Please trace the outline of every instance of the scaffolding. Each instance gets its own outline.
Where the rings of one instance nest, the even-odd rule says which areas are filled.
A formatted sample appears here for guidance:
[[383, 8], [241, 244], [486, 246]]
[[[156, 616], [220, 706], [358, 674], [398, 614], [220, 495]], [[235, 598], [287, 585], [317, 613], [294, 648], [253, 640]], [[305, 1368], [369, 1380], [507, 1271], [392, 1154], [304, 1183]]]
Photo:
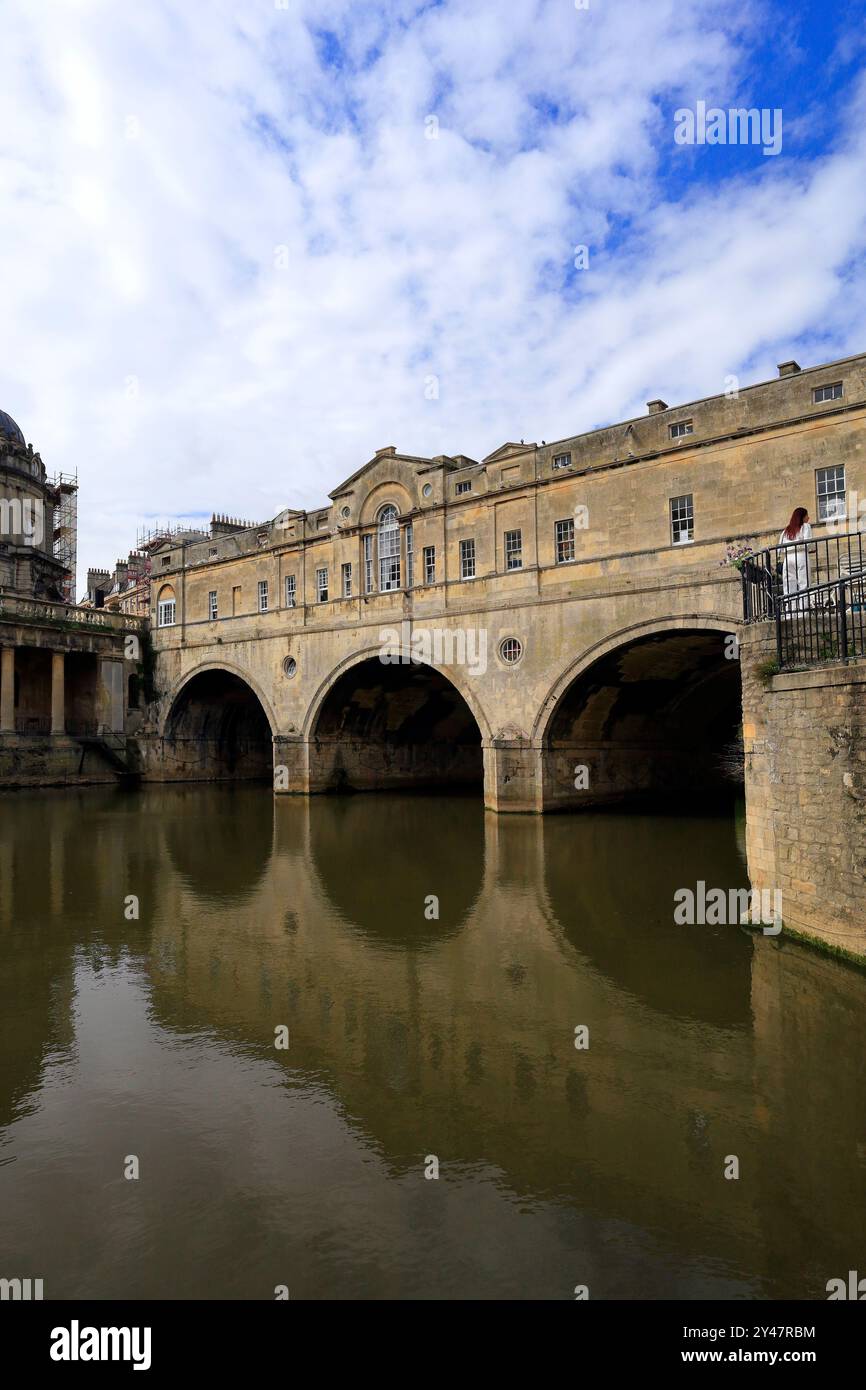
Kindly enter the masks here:
[[65, 602], [74, 604], [76, 599], [77, 535], [77, 508], [78, 486], [77, 473], [71, 474], [61, 472], [48, 480], [54, 491], [53, 555], [64, 568], [64, 574], [58, 585]]
[[143, 551], [148, 551], [154, 548], [163, 541], [181, 537], [197, 537], [206, 538], [208, 532], [189, 522], [175, 521], [149, 528], [139, 528], [136, 539], [136, 550]]

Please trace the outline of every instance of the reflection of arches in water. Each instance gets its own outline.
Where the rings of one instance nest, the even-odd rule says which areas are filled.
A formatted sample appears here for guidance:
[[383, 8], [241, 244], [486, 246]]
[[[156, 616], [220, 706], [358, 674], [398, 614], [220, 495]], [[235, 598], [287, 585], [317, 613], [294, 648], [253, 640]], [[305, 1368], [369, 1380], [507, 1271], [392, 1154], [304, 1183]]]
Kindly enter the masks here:
[[[324, 894], [341, 917], [374, 940], [402, 948], [434, 945], [461, 929], [481, 890], [484, 871], [484, 810], [478, 802], [457, 797], [448, 806], [447, 819], [437, 813], [435, 834], [430, 835], [430, 819], [422, 800], [395, 796], [380, 798], [373, 816], [364, 797], [306, 803], [310, 816], [309, 841], [313, 862]], [[425, 899], [432, 894], [439, 898], [439, 921], [425, 918]]]
[[682, 887], [694, 889], [699, 878], [709, 887], [738, 888], [747, 886], [745, 864], [738, 849], [734, 821], [722, 821], [731, 829], [728, 836], [721, 835], [719, 818], [606, 814], [599, 812], [577, 817], [548, 817], [543, 820], [545, 883], [550, 909], [566, 941], [614, 984], [661, 1013], [724, 1027], [749, 1026], [751, 1015], [751, 944], [739, 926], [681, 926], [674, 924], [675, 892]]
[[[561, 692], [543, 733], [547, 754], [547, 786], [550, 805], [586, 806], [600, 800], [627, 799], [649, 794], [733, 797], [742, 786], [741, 680], [738, 661], [731, 658], [729, 633], [685, 627], [642, 635], [610, 650], [581, 670]], [[588, 780], [579, 788], [572, 780], [576, 765], [588, 767]]]
[[243, 901], [256, 889], [267, 869], [273, 846], [274, 799], [255, 788], [223, 786], [211, 788], [172, 788], [172, 796], [165, 796], [161, 804], [163, 833], [170, 860], [179, 877], [200, 898], [213, 903]]
[[186, 773], [218, 778], [273, 779], [273, 743], [270, 723], [260, 700], [247, 682], [233, 672], [219, 668], [211, 668], [199, 672], [187, 681], [176, 696], [166, 721], [164, 738]]
[[313, 718], [310, 739], [310, 788], [314, 791], [351, 791], [481, 788], [484, 779], [480, 728], [465, 698], [451, 681], [434, 667], [422, 664], [386, 664], [376, 657], [361, 660], [342, 672], [324, 696]]

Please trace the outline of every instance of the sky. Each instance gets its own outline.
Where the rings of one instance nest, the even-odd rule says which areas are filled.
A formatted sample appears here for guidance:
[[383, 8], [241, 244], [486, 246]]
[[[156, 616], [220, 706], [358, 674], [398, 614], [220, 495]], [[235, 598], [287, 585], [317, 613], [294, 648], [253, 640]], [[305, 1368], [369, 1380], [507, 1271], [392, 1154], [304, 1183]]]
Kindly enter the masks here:
[[[87, 565], [113, 566], [145, 527], [222, 512], [260, 523], [287, 506], [312, 508], [384, 445], [422, 456], [463, 453], [479, 460], [508, 440], [552, 440], [645, 412], [648, 399], [684, 402], [775, 376], [778, 362], [794, 357], [804, 366], [866, 350], [866, 0], [813, 3], [724, 0], [208, 0], [3, 0], [0, 17], [0, 401], [53, 471], [79, 473], [79, 590]], [[679, 144], [677, 113], [704, 104], [725, 112], [740, 106], [781, 113], [781, 149], [773, 156], [759, 144]]]

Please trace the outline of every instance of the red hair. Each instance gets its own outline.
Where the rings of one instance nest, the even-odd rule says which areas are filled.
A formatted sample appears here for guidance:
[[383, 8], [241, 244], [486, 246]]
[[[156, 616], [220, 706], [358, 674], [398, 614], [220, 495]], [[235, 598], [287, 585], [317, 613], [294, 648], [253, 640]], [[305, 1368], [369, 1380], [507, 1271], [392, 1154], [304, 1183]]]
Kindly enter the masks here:
[[799, 533], [808, 515], [808, 510], [803, 507], [798, 507], [793, 510], [788, 526], [785, 529], [784, 534], [789, 540], [794, 540]]

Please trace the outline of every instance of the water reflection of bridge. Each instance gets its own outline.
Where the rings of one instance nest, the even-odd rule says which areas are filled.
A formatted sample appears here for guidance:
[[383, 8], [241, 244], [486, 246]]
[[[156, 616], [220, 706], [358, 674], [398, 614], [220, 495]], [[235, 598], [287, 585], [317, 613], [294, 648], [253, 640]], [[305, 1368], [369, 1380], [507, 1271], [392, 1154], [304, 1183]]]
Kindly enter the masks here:
[[[863, 977], [792, 947], [722, 929], [675, 928], [664, 909], [689, 862], [707, 863], [707, 825], [671, 820], [668, 835], [643, 817], [497, 819], [472, 801], [401, 800], [273, 801], [248, 790], [173, 789], [102, 803], [92, 834], [82, 837], [78, 798], [26, 799], [0, 854], [0, 889], [10, 969], [3, 972], [3, 1124], [33, 1097], [47, 1051], [70, 1046], [73, 958], [81, 950], [112, 961], [129, 952], [147, 970], [155, 1018], [168, 1033], [204, 1032], [249, 1059], [285, 1066], [287, 1082], [313, 1073], [394, 1176], [416, 1170], [431, 1151], [447, 1166], [489, 1164], [519, 1198], [550, 1197], [641, 1229], [660, 1229], [678, 1257], [757, 1269], [775, 1292], [817, 1293], [830, 1272], [813, 1268], [814, 1250], [835, 1242], [840, 1270], [850, 1255], [856, 1145], [864, 1140], [858, 1061], [863, 1041]], [[719, 882], [743, 881], [734, 840], [715, 851]], [[32, 874], [35, 817], [50, 848], [45, 873]], [[140, 923], [123, 921], [123, 897], [137, 890], [143, 903]], [[725, 1154], [738, 1154], [743, 1177], [736, 1185], [721, 1178]], [[290, 1026], [290, 1052], [274, 1053], [274, 1026]], [[590, 1051], [574, 1051], [574, 1027], [590, 1026]], [[440, 921], [423, 916], [429, 893], [440, 897]], [[784, 1282], [799, 1267], [802, 1283]]]

